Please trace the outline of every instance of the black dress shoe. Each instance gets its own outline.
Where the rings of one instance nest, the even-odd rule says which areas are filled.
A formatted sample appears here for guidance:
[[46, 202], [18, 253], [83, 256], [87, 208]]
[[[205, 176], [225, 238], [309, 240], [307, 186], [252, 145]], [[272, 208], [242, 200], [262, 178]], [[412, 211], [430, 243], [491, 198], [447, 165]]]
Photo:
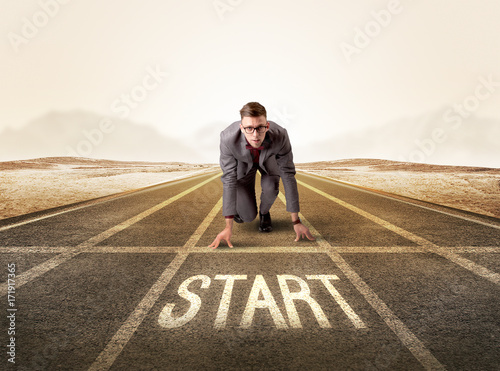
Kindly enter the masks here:
[[239, 215], [236, 214], [235, 216], [234, 214], [234, 218], [233, 218], [236, 223], [242, 223], [244, 222]]
[[264, 214], [264, 215], [259, 212], [260, 220], [259, 232], [271, 232], [272, 230], [272, 225], [271, 220], [270, 213]]

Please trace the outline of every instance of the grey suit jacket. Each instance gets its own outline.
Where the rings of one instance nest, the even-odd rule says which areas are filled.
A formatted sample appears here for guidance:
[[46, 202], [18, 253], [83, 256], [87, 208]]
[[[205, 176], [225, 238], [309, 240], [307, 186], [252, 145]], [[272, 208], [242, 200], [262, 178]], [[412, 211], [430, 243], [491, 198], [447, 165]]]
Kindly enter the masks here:
[[[247, 143], [244, 134], [240, 131], [241, 120], [233, 123], [220, 133], [220, 164], [223, 174], [221, 178], [223, 185], [223, 214], [224, 216], [237, 214], [236, 207], [236, 192], [237, 180], [243, 178], [252, 168], [253, 162], [250, 150], [246, 149]], [[270, 127], [263, 142], [264, 149], [260, 152], [259, 162], [260, 168], [270, 175], [280, 175], [284, 186], [286, 201], [286, 208], [288, 212], [299, 212], [299, 199], [295, 174], [296, 174], [291, 146], [286, 129], [269, 120]]]

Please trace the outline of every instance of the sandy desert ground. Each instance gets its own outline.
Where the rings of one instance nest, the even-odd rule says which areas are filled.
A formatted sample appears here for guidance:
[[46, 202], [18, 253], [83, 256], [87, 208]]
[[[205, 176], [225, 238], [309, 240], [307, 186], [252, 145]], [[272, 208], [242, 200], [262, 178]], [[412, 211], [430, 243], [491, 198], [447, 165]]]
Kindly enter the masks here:
[[194, 165], [183, 163], [166, 163], [124, 162], [65, 157], [4, 162], [0, 162], [0, 219], [7, 218], [55, 207], [131, 190], [196, 174], [213, 171], [220, 169], [217, 165], [209, 164]]
[[457, 166], [446, 166], [368, 159], [355, 159], [324, 162], [320, 162], [301, 164], [296, 165], [297, 169], [328, 177], [333, 179], [424, 201], [490, 216], [500, 218], [500, 169]]
[[[218, 170], [219, 166], [215, 164], [206, 164], [123, 162], [77, 158], [60, 157], [6, 162], [0, 162], [0, 219], [7, 218], [55, 207], [135, 189], [158, 183], [189, 176], [194, 174]], [[500, 218], [500, 169], [443, 166], [375, 160], [356, 159], [325, 162], [319, 162], [296, 165], [297, 169], [325, 176], [342, 181], [417, 199]]]

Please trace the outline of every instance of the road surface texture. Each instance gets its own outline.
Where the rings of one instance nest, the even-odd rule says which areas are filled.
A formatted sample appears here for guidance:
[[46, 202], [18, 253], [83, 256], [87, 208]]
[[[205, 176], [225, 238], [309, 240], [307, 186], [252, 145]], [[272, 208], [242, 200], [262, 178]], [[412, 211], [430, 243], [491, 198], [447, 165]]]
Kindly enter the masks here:
[[42, 370], [294, 369], [367, 370], [500, 370], [500, 220], [394, 197], [307, 174], [298, 174], [302, 218], [317, 240], [294, 242], [295, 236], [282, 192], [271, 210], [275, 230], [268, 234], [258, 233], [258, 221], [234, 226], [233, 250], [224, 245], [213, 251], [208, 246], [223, 228], [221, 173], [211, 173], [144, 189], [118, 197], [15, 220], [0, 227], [0, 252], [2, 271], [1, 369]]

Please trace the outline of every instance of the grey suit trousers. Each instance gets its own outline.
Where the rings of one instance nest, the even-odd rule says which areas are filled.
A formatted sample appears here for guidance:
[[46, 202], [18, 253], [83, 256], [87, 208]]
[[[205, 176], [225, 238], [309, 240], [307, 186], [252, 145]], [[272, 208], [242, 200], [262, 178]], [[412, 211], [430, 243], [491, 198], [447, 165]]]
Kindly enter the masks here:
[[276, 199], [279, 192], [279, 185], [280, 177], [277, 175], [269, 175], [265, 172], [256, 164], [254, 165], [247, 175], [237, 181], [237, 193], [236, 208], [238, 214], [244, 222], [251, 222], [257, 217], [257, 205], [255, 189], [256, 177], [257, 170], [259, 170], [261, 177], [261, 187], [262, 189], [260, 201], [261, 201], [259, 209], [261, 214], [266, 214], [270, 209]]

